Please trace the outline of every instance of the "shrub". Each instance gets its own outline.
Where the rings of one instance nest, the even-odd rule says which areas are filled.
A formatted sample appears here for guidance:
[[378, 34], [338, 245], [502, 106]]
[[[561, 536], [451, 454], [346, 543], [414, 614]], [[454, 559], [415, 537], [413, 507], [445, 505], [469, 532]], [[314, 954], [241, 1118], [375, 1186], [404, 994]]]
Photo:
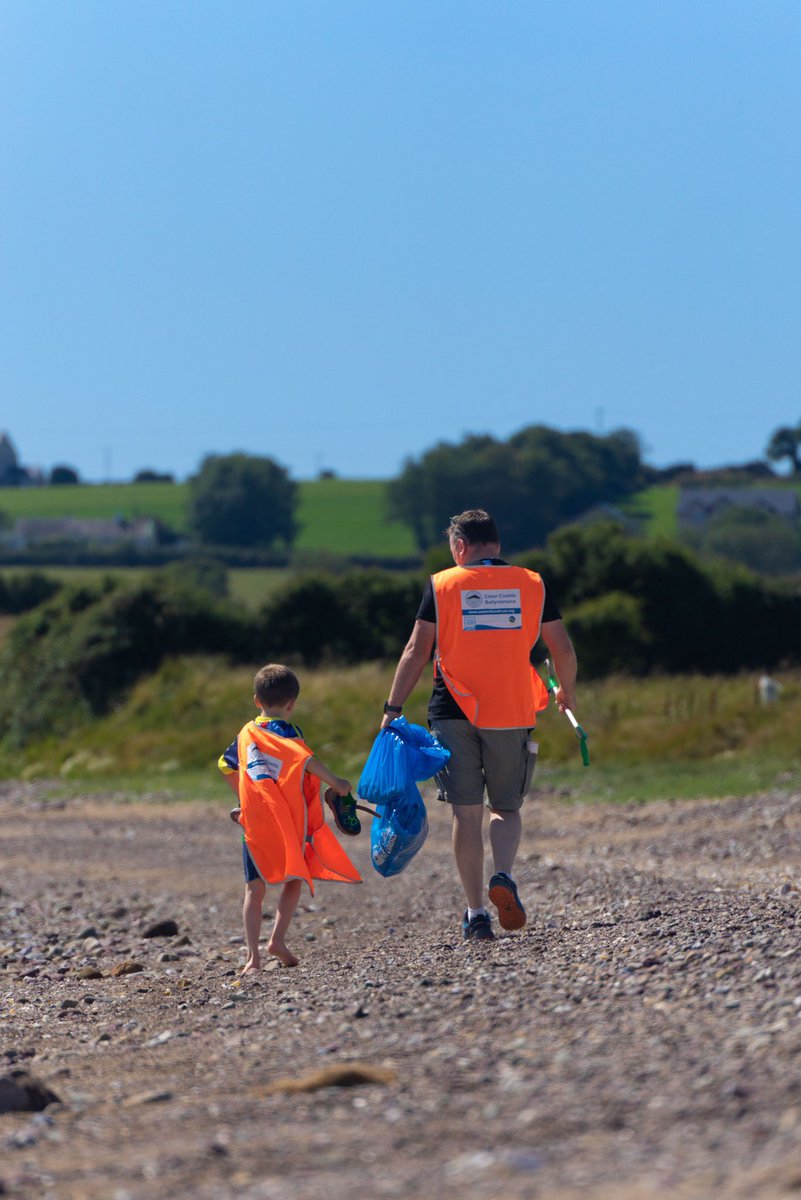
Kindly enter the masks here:
[[650, 639], [645, 623], [642, 602], [627, 593], [612, 592], [602, 596], [585, 601], [566, 615], [566, 622], [576, 648], [582, 678], [596, 678], [615, 673], [637, 675], [647, 670], [651, 656]]
[[30, 571], [23, 574], [8, 575], [0, 578], [0, 612], [11, 614], [20, 614], [36, 607], [53, 596], [61, 587], [59, 582], [41, 572]]
[[269, 599], [260, 612], [261, 643], [270, 659], [287, 658], [313, 666], [324, 661], [358, 662], [397, 657], [410, 634], [422, 590], [422, 580], [417, 576], [401, 577], [377, 571], [352, 571], [337, 577], [310, 577], [288, 584]]
[[155, 575], [125, 587], [110, 578], [97, 587], [66, 588], [53, 600], [21, 618], [12, 631], [0, 655], [0, 734], [7, 744], [20, 745], [34, 735], [62, 733], [80, 720], [103, 714], [123, 698], [136, 679], [156, 669], [163, 659], [176, 654], [217, 653], [244, 659], [252, 644], [252, 627], [234, 608], [213, 602], [207, 595], [188, 589], [175, 580]]

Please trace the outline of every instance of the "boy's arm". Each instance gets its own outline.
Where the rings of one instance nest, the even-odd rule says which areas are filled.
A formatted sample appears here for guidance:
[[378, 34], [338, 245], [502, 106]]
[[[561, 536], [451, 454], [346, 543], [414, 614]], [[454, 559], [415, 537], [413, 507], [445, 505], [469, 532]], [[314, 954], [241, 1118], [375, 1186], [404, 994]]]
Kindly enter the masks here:
[[315, 757], [311, 757], [306, 764], [307, 771], [332, 787], [334, 791], [343, 796], [349, 794], [352, 790], [352, 785], [350, 781], [344, 778], [336, 776], [328, 767]]
[[219, 758], [218, 765], [226, 781], [236, 797], [237, 801], [237, 807], [231, 810], [229, 814], [231, 819], [235, 823], [239, 824], [240, 809], [238, 805], [239, 801], [239, 773], [238, 769], [234, 769], [226, 759], [225, 753]]

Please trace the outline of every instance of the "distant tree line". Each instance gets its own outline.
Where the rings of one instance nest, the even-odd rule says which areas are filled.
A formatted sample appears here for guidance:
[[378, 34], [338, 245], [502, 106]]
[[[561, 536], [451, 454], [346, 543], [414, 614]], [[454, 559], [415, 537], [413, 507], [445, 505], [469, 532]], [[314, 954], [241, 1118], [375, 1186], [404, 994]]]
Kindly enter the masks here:
[[503, 441], [486, 435], [468, 437], [458, 444], [440, 443], [416, 459], [408, 459], [400, 476], [389, 484], [389, 512], [410, 527], [421, 550], [438, 543], [451, 515], [478, 504], [491, 512], [504, 532], [504, 547], [512, 552], [543, 544], [550, 531], [596, 505], [613, 502], [633, 493], [650, 481], [653, 473], [642, 463], [638, 437], [626, 429], [602, 437], [585, 432], [562, 433], [542, 425], [531, 425]]

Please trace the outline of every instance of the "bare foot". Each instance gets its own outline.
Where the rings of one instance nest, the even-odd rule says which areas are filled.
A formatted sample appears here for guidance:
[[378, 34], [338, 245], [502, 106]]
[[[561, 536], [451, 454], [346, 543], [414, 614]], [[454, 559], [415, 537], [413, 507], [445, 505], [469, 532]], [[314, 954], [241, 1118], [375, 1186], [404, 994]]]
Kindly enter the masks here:
[[267, 948], [267, 952], [278, 959], [285, 967], [296, 967], [299, 963], [299, 959], [291, 952], [283, 941], [278, 941], [274, 938], [269, 941]]
[[261, 964], [257, 961], [248, 960], [240, 973], [242, 976], [252, 973], [259, 972]]

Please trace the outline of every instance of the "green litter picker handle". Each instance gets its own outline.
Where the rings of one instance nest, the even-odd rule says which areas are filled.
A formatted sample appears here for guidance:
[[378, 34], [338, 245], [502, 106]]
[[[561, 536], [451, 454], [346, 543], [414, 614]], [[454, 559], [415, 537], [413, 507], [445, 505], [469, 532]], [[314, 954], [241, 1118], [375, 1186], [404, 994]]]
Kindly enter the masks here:
[[[576, 719], [573, 713], [569, 708], [564, 708], [564, 714], [570, 722], [578, 738], [583, 765], [587, 768], [590, 764], [589, 751], [587, 743], [588, 737], [586, 732]], [[552, 671], [550, 661], [546, 659], [546, 666], [549, 692], [553, 692], [558, 688], [559, 684]]]

